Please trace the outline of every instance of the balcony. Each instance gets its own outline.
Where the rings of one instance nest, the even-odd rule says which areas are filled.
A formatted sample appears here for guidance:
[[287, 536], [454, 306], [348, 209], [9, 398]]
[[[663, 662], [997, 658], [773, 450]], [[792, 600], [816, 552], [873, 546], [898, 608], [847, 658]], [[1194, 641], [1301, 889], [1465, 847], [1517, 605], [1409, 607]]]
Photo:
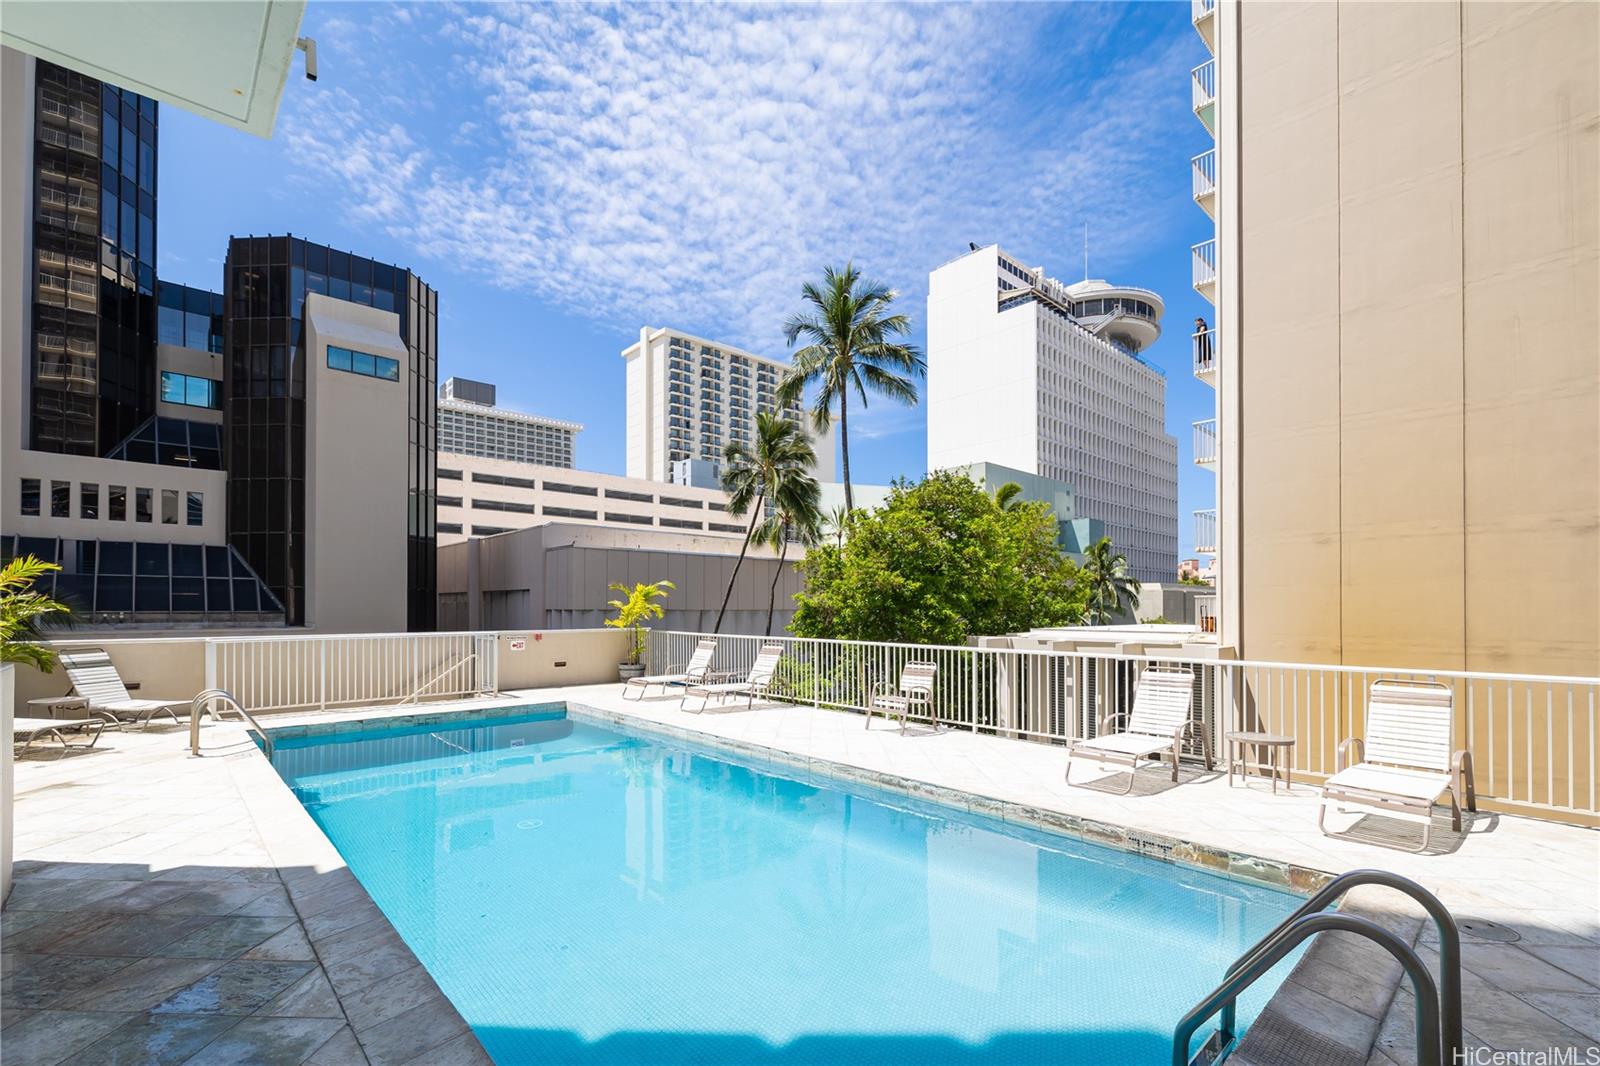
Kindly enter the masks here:
[[1192, 169], [1193, 198], [1198, 206], [1212, 219], [1216, 219], [1216, 151], [1214, 148], [1193, 157], [1191, 161]]
[[1192, 268], [1193, 286], [1199, 294], [1215, 305], [1217, 301], [1217, 242], [1214, 238], [1192, 246]]
[[1214, 635], [1218, 632], [1218, 598], [1215, 594], [1196, 596], [1196, 619], [1201, 632]]
[[1193, 422], [1193, 452], [1195, 465], [1215, 471], [1218, 463], [1218, 441], [1217, 420], [1213, 418]]
[[1194, 376], [1203, 382], [1214, 387], [1216, 382], [1217, 358], [1217, 331], [1213, 326], [1205, 329], [1195, 331], [1192, 336]]
[[1216, 59], [1211, 59], [1191, 70], [1192, 94], [1192, 107], [1196, 116], [1214, 138], [1216, 133], [1215, 122], [1216, 100]]
[[1217, 512], [1214, 508], [1193, 511], [1195, 544], [1194, 551], [1201, 555], [1215, 555], [1218, 549], [1217, 540]]
[[1216, 54], [1216, 0], [1191, 0], [1191, 18], [1195, 29], [1212, 54]]

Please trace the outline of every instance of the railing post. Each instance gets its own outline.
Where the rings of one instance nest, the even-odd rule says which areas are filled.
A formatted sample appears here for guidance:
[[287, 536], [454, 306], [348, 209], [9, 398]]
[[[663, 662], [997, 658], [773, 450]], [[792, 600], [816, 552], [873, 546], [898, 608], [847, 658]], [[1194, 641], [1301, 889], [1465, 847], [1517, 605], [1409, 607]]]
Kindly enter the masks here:
[[320, 666], [318, 684], [318, 705], [320, 709], [326, 709], [327, 703], [326, 699], [327, 689], [328, 659], [330, 642], [325, 639], [320, 641]]

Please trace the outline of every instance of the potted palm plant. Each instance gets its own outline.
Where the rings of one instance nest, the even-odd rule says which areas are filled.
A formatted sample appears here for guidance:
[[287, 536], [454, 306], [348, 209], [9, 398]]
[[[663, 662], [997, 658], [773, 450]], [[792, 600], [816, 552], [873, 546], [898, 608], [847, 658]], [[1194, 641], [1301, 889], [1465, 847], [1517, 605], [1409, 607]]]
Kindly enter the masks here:
[[617, 611], [616, 617], [604, 620], [606, 627], [629, 630], [630, 636], [630, 655], [627, 661], [619, 664], [619, 680], [624, 680], [643, 675], [645, 668], [643, 657], [646, 646], [646, 630], [643, 624], [646, 620], [663, 618], [664, 610], [657, 600], [664, 599], [675, 586], [671, 581], [662, 580], [652, 583], [637, 583], [631, 587], [623, 583], [612, 583], [608, 588], [622, 594], [626, 598], [610, 600], [608, 606]]

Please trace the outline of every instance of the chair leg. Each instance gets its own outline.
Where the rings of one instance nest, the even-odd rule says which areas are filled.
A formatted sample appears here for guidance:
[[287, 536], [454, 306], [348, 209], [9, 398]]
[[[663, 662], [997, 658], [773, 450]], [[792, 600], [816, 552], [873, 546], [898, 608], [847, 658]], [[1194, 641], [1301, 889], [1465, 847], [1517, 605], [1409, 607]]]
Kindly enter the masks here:
[[1423, 824], [1422, 844], [1413, 851], [1419, 854], [1424, 853], [1428, 850], [1430, 842], [1432, 823], [1432, 812], [1430, 807], [1427, 820]]
[[1317, 826], [1320, 832], [1325, 836], [1331, 837], [1334, 835], [1328, 831], [1325, 825], [1325, 816], [1328, 804], [1328, 802], [1325, 797], [1319, 806], [1317, 822]]
[[1451, 810], [1452, 818], [1452, 830], [1459, 833], [1462, 828], [1462, 817], [1461, 808], [1456, 796], [1455, 790], [1453, 788], [1450, 793]]
[[1178, 780], [1179, 763], [1180, 753], [1180, 741], [1175, 740], [1172, 752], [1172, 758], [1171, 779], [1175, 784]]

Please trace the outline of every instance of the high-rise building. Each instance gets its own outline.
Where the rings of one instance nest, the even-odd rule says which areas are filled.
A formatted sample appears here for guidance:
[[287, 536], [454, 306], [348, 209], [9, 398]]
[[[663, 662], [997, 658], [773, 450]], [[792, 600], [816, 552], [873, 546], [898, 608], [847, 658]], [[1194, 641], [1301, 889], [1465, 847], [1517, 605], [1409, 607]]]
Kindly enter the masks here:
[[571, 468], [574, 464], [576, 435], [583, 429], [582, 425], [496, 406], [495, 385], [452, 376], [441, 385], [438, 407], [438, 451], [443, 453], [554, 467]]
[[[673, 464], [690, 459], [706, 465], [685, 467], [706, 471], [697, 481], [704, 487], [713, 487], [720, 475], [724, 448], [731, 443], [752, 444], [756, 414], [778, 412], [776, 389], [789, 364], [675, 330], [648, 327], [641, 329], [639, 341], [621, 352], [626, 364], [627, 476], [657, 481], [673, 481]], [[832, 432], [827, 432], [814, 442], [825, 480], [831, 480]], [[789, 406], [784, 413], [811, 428], [798, 403]]]
[[1140, 581], [1170, 580], [1177, 566], [1177, 501], [1176, 442], [1165, 430], [1165, 376], [1140, 353], [1159, 337], [1163, 301], [1150, 291], [1089, 280], [1067, 286], [992, 246], [974, 249], [931, 272], [928, 301], [928, 469], [935, 470], [993, 462], [1072, 485], [1079, 517], [1098, 520]]
[[1221, 619], [1222, 639], [1246, 659], [1592, 676], [1600, 656], [1600, 268], [1600, 5], [1529, 3], [1225, 3], [1196, 5], [1197, 27], [1214, 51], [1214, 79], [1197, 87], [1196, 104], [1216, 129], [1215, 193]]

